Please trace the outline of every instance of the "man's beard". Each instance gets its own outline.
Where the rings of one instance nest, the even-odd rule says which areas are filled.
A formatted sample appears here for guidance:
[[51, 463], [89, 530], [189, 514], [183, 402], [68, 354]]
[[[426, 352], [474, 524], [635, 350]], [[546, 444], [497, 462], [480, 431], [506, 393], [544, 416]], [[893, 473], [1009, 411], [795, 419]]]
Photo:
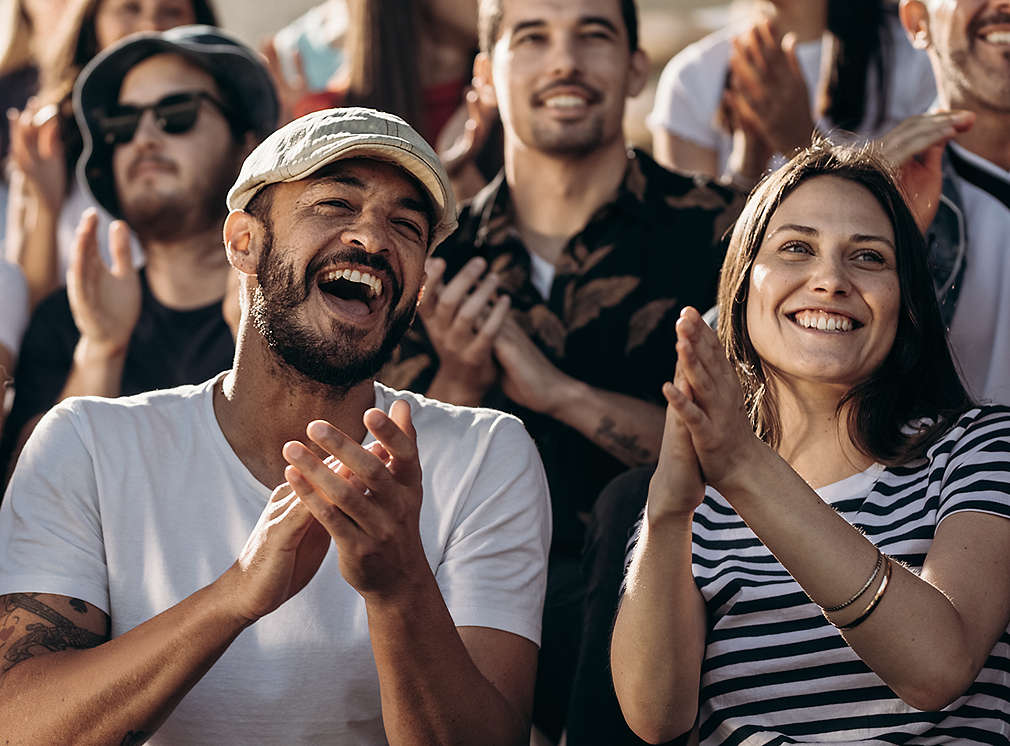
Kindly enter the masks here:
[[[271, 350], [288, 366], [308, 379], [342, 391], [372, 377], [390, 357], [414, 318], [416, 307], [412, 304], [396, 313], [403, 291], [385, 260], [356, 248], [338, 255], [341, 260], [385, 270], [393, 280], [387, 313], [386, 333], [380, 345], [370, 350], [362, 348], [363, 336], [368, 333], [355, 327], [333, 322], [335, 328], [332, 336], [325, 336], [296, 321], [297, 309], [308, 299], [315, 276], [314, 265], [310, 264], [303, 282], [297, 283], [293, 267], [280, 261], [270, 261], [273, 250], [273, 236], [269, 224], [265, 224], [265, 246], [257, 267], [258, 281], [250, 305], [251, 319]], [[330, 263], [336, 257], [328, 256], [324, 262]]]
[[236, 151], [220, 159], [219, 163], [208, 163], [205, 172], [210, 180], [193, 185], [192, 191], [175, 190], [164, 192], [134, 188], [131, 194], [117, 189], [121, 212], [126, 222], [135, 233], [143, 239], [149, 237], [160, 241], [181, 239], [213, 229], [219, 229], [227, 213], [226, 197], [241, 164]]

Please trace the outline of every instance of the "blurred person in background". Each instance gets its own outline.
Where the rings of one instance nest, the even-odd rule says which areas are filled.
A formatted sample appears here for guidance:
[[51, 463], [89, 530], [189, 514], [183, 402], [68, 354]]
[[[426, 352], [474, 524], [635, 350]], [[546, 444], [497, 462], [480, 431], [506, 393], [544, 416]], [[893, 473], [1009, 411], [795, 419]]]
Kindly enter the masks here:
[[0, 432], [2, 432], [7, 413], [8, 397], [7, 390], [12, 382], [22, 335], [28, 322], [28, 308], [27, 285], [19, 268], [0, 257]]
[[411, 123], [443, 156], [458, 199], [470, 198], [502, 167], [501, 138], [495, 108], [482, 105], [470, 82], [477, 45], [477, 0], [331, 0], [311, 11], [325, 20], [340, 45], [340, 64], [319, 91], [320, 70], [335, 57], [326, 52], [317, 55], [304, 33], [295, 50], [286, 33], [278, 34], [263, 46], [278, 85], [287, 120], [314, 110], [344, 106], [364, 106], [395, 113]]
[[1010, 338], [1005, 323], [1010, 314], [1010, 261], [1006, 249], [1010, 226], [1010, 4], [1004, 0], [903, 0], [900, 14], [912, 43], [929, 54], [939, 95], [930, 113], [908, 119], [882, 139], [886, 155], [899, 166], [904, 185], [929, 244], [929, 260], [955, 357], [969, 393], [980, 400], [1010, 405]]
[[[6, 257], [22, 267], [29, 285], [32, 308], [49, 293], [64, 284], [78, 222], [86, 207], [95, 206], [72, 177], [81, 149], [81, 136], [73, 115], [70, 92], [80, 71], [96, 54], [129, 34], [142, 31], [158, 31], [193, 23], [216, 25], [216, 16], [208, 0], [67, 0], [60, 14], [38, 14], [52, 41], [39, 69], [38, 92], [21, 110], [6, 110], [11, 141], [10, 192], [6, 218]], [[111, 258], [105, 239], [111, 218], [99, 210], [99, 247], [106, 262]], [[143, 262], [138, 244], [133, 243], [134, 263]]]
[[[85, 139], [79, 172], [91, 198], [119, 220], [110, 227], [111, 262], [107, 265], [98, 253], [98, 220], [93, 210], [86, 213], [78, 227], [67, 287], [44, 299], [32, 316], [17, 369], [14, 405], [0, 441], [0, 458], [5, 464], [19, 449], [39, 419], [52, 405], [72, 395], [118, 396], [201, 381], [229, 366], [235, 345], [222, 306], [231, 272], [219, 240], [226, 213], [225, 196], [245, 156], [276, 124], [278, 106], [269, 73], [256, 53], [212, 26], [185, 26], [160, 34], [135, 35], [104, 51], [82, 73], [74, 91], [74, 108]], [[128, 227], [138, 236], [148, 260], [141, 270], [131, 263]]]
[[661, 76], [649, 121], [656, 159], [669, 168], [738, 181], [743, 187], [755, 183], [775, 155], [787, 156], [809, 143], [814, 130], [846, 139], [851, 132], [864, 139], [884, 133], [906, 118], [926, 111], [935, 95], [927, 56], [908, 43], [893, 4], [883, 0], [754, 0], [747, 5], [757, 19], [723, 29], [687, 47], [667, 64]]

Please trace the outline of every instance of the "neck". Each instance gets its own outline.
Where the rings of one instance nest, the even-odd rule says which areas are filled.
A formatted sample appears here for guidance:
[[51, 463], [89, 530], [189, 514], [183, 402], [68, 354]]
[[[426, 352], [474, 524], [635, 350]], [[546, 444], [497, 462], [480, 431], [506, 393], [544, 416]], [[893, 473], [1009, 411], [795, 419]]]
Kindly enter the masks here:
[[281, 362], [268, 347], [247, 317], [243, 316], [238, 333], [234, 366], [214, 395], [215, 414], [225, 436], [236, 455], [259, 481], [271, 488], [283, 482], [286, 463], [281, 453], [284, 444], [293, 440], [301, 441], [324, 459], [327, 455], [306, 437], [306, 427], [312, 420], [325, 419], [357, 442], [362, 441], [367, 433], [362, 421], [363, 413], [374, 404], [373, 381], [369, 379], [342, 391], [307, 379]]
[[763, 0], [758, 5], [760, 14], [773, 20], [780, 35], [794, 33], [798, 42], [811, 41], [820, 38], [827, 28], [827, 0]]
[[957, 100], [941, 95], [941, 104], [944, 108], [955, 109], [971, 109], [976, 115], [975, 122], [968, 131], [956, 135], [955, 142], [969, 151], [995, 164], [1005, 170], [1010, 172], [1010, 139], [1006, 136], [1010, 126], [1010, 116], [1005, 112], [994, 111], [987, 107], [982, 107], [973, 102]]
[[847, 418], [848, 408], [838, 412], [838, 404], [845, 391], [838, 388], [818, 385], [772, 381], [779, 406], [781, 435], [778, 452], [803, 479], [814, 488], [830, 484], [864, 470], [873, 463], [873, 459], [860, 452], [849, 435]]
[[506, 145], [505, 170], [518, 230], [526, 247], [548, 261], [555, 262], [569, 239], [584, 228], [592, 215], [602, 206], [614, 198], [624, 178], [627, 165], [627, 151], [621, 138], [612, 144], [588, 154], [568, 158], [540, 152], [514, 144]]
[[229, 269], [227, 257], [221, 242], [221, 230], [220, 225], [182, 239], [166, 241], [153, 238], [142, 238], [146, 259], [146, 270], [147, 280], [152, 293], [159, 302], [171, 308], [182, 310], [204, 306], [219, 300], [224, 297]]

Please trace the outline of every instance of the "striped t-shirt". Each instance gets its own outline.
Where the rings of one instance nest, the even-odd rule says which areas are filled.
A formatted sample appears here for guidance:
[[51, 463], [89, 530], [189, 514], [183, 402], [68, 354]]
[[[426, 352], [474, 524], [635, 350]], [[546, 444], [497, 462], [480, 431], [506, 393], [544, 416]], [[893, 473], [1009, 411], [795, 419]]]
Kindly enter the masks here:
[[[706, 604], [709, 623], [700, 694], [699, 735], [701, 744], [873, 743], [878, 744], [1010, 744], [1010, 629], [1001, 637], [970, 690], [940, 712], [921, 712], [903, 703], [853, 651], [796, 582], [718, 493], [709, 488], [694, 517], [693, 572]], [[903, 467], [875, 467], [818, 490], [819, 495], [888, 555], [919, 571], [941, 520], [956, 511], [978, 511], [1010, 518], [1010, 407], [987, 407], [970, 410], [928, 453], [928, 458]]]

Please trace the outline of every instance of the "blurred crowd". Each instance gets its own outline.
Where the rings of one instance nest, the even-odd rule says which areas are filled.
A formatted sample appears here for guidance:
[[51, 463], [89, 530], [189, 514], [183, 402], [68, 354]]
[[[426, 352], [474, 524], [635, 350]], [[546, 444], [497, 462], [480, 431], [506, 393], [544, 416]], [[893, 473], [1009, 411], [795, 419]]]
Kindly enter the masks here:
[[[1010, 738], [1010, 412], [1010, 188], [1010, 1], [996, 0], [735, 0], [729, 22], [662, 61], [647, 58], [634, 0], [327, 0], [251, 48], [220, 25], [212, 0], [0, 0], [0, 32], [0, 248], [0, 692], [0, 739], [34, 733], [51, 742], [441, 742], [564, 744], [712, 743], [1007, 743]], [[253, 557], [290, 493], [330, 532], [341, 559], [326, 600], [283, 619], [315, 630], [350, 592], [361, 613], [333, 612], [339, 651], [350, 661], [333, 699], [316, 638], [272, 629], [253, 646], [224, 650], [266, 623], [176, 655], [151, 641], [201, 638], [193, 599], [237, 557]], [[381, 491], [362, 474], [372, 458], [398, 478], [402, 433], [418, 440], [420, 537], [444, 609], [409, 634], [382, 628], [386, 554], [365, 552], [353, 571], [346, 536], [316, 513], [307, 453], [366, 497]], [[138, 411], [176, 387], [206, 392], [220, 426], [211, 440], [241, 474], [234, 502], [207, 516], [161, 504], [182, 490], [214, 503], [217, 482], [196, 482], [211, 451], [186, 425], [166, 414], [127, 423], [78, 397], [116, 398]], [[660, 68], [643, 148], [629, 144], [626, 107]], [[48, 681], [75, 693], [58, 706], [30, 686], [47, 657], [90, 648], [107, 655], [66, 659]], [[342, 321], [319, 333], [304, 309], [315, 296]], [[311, 429], [322, 418], [363, 448], [350, 454]], [[272, 605], [262, 602], [247, 622], [288, 606], [315, 569]], [[380, 343], [354, 325], [374, 316], [386, 332]], [[280, 716], [271, 699], [309, 699]], [[368, 532], [369, 519], [342, 508], [355, 528]], [[375, 228], [377, 205], [390, 210], [389, 228]], [[103, 702], [122, 702], [118, 715], [96, 715]], [[162, 547], [162, 519], [181, 537]], [[328, 408], [357, 418], [341, 428]]]

